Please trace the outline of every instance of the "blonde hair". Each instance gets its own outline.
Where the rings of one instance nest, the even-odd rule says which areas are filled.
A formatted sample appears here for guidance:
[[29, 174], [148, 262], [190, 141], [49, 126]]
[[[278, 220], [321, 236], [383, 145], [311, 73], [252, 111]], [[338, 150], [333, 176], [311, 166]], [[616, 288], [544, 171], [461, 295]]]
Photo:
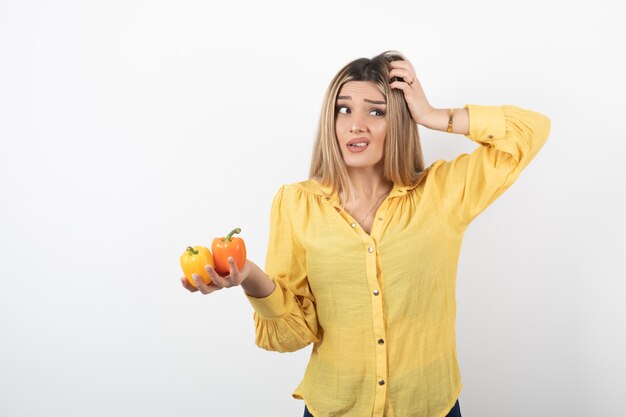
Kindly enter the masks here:
[[335, 75], [326, 91], [314, 145], [309, 177], [325, 185], [331, 185], [333, 191], [343, 190], [349, 200], [351, 196], [352, 185], [342, 155], [335, 132], [336, 100], [341, 87], [348, 81], [369, 81], [377, 86], [387, 101], [386, 122], [386, 133], [383, 157], [383, 175], [385, 179], [403, 186], [416, 184], [424, 169], [423, 156], [417, 124], [413, 121], [402, 90], [390, 88], [389, 80], [389, 62], [396, 60], [406, 60], [398, 51], [388, 50], [372, 58], [359, 58], [347, 64]]

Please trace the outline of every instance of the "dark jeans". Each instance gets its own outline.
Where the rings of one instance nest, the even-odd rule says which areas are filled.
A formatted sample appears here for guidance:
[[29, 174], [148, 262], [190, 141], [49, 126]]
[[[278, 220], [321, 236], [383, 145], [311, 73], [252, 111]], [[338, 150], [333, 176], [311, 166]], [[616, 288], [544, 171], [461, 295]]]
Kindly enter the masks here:
[[[459, 401], [457, 400], [454, 406], [446, 416], [447, 417], [462, 417], [461, 415]], [[314, 417], [310, 413], [308, 409], [305, 404], [304, 416], [302, 417]]]

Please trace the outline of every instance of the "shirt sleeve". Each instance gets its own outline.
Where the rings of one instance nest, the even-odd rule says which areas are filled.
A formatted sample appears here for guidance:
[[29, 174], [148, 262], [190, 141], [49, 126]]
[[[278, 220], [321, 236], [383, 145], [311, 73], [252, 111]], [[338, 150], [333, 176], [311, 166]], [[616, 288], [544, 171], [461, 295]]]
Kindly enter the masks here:
[[467, 225], [514, 183], [524, 168], [529, 164], [546, 142], [550, 131], [550, 118], [540, 113], [511, 105], [489, 106], [467, 104], [465, 108], [469, 110], [469, 134], [464, 135], [481, 146], [469, 154], [462, 154], [453, 160], [449, 161], [440, 160], [433, 163], [430, 169], [434, 184], [445, 211], [451, 213]]
[[292, 352], [303, 348], [313, 342], [318, 342], [318, 324], [315, 306], [315, 299], [310, 289], [307, 277], [305, 261], [305, 251], [294, 235], [289, 213], [291, 208], [296, 208], [290, 193], [283, 184], [273, 199], [270, 215], [270, 225], [268, 249], [266, 260], [266, 273], [276, 284], [274, 291], [265, 298], [256, 298], [245, 294], [254, 308], [254, 316], [256, 339], [256, 345], [266, 350], [282, 352]]

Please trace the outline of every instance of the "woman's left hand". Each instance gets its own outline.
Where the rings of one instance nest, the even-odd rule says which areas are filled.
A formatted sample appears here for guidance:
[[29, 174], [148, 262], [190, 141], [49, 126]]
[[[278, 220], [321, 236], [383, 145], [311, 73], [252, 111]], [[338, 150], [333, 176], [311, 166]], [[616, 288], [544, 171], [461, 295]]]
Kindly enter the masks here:
[[[390, 87], [402, 90], [413, 120], [416, 123], [423, 125], [427, 114], [434, 109], [429, 103], [427, 99], [420, 83], [416, 76], [413, 66], [408, 60], [398, 60], [389, 62], [391, 67], [390, 74]], [[391, 77], [400, 77], [405, 81], [397, 81], [391, 82]]]

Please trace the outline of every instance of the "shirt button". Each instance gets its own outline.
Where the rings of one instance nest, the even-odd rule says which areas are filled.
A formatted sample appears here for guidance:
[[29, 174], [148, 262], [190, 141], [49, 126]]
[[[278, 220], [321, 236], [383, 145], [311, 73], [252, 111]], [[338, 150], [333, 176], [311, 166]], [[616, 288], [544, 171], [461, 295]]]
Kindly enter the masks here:
[[373, 291], [373, 294], [376, 296], [380, 295], [379, 294], [379, 289], [378, 291], [377, 289]]
[[378, 344], [382, 345], [383, 343], [384, 345], [384, 340], [382, 339], [378, 339]]
[[491, 135], [488, 135], [488, 138], [491, 139], [493, 138], [493, 135], [489, 134]]
[[382, 379], [379, 379], [378, 382], [379, 385], [384, 385], [385, 383], [386, 382]]
[[373, 247], [369, 247], [368, 250], [371, 254], [374, 250], [374, 248]]
[[384, 219], [381, 217], [379, 217], [378, 220], [381, 221]]
[[356, 223], [354, 222], [352, 223], [351, 224], [351, 225], [353, 228], [356, 227]]

